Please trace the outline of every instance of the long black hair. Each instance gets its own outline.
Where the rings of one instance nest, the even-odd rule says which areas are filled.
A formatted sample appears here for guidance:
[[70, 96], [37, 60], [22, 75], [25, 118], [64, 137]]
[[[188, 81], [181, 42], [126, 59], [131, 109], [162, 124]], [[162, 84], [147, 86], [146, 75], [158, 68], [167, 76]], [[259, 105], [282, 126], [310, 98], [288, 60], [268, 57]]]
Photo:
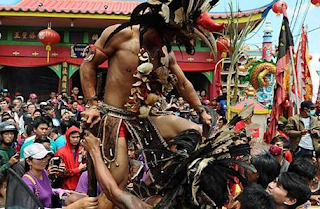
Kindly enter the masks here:
[[259, 175], [257, 183], [261, 185], [263, 188], [267, 188], [268, 184], [274, 180], [279, 176], [281, 167], [279, 163], [273, 156], [268, 153], [267, 154], [261, 155], [253, 156], [251, 160], [251, 164], [255, 167]]

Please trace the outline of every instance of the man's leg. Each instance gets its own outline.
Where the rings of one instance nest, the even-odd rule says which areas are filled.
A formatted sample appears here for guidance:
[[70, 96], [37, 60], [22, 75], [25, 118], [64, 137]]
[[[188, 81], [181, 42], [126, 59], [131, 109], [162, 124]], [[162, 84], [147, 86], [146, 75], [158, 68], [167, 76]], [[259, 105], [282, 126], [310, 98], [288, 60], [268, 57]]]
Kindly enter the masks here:
[[[129, 172], [128, 151], [127, 142], [128, 132], [124, 124], [121, 124], [118, 141], [116, 145], [116, 149], [115, 155], [116, 153], [115, 161], [111, 163], [110, 167], [110, 171], [114, 179], [118, 185], [121, 190], [124, 190], [127, 185]], [[99, 196], [99, 209], [111, 209], [113, 208], [113, 204], [104, 194]]]
[[116, 146], [116, 156], [115, 161], [111, 163], [110, 170], [110, 171], [118, 185], [119, 185], [120, 189], [124, 190], [127, 185], [128, 181], [129, 169], [128, 154], [127, 143], [127, 139], [124, 137], [118, 137], [118, 142]]
[[201, 130], [200, 126], [190, 121], [180, 117], [172, 115], [167, 115], [165, 116], [155, 116], [151, 117], [152, 121], [154, 122], [163, 138], [165, 139], [169, 139], [173, 138], [183, 131], [190, 129], [194, 129], [200, 132], [201, 132]]

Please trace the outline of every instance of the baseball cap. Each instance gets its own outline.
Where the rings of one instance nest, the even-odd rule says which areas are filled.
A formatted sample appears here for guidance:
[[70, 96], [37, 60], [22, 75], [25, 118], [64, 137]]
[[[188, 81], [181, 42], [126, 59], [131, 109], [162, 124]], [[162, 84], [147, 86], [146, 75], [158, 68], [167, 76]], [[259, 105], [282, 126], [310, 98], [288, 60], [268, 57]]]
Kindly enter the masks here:
[[24, 149], [24, 157], [27, 158], [31, 157], [35, 159], [42, 159], [49, 154], [52, 154], [53, 156], [53, 152], [52, 151], [48, 151], [43, 144], [38, 143], [34, 143], [28, 146]]
[[36, 99], [37, 97], [38, 96], [34, 93], [31, 93], [29, 96], [30, 99]]
[[78, 100], [83, 100], [84, 98], [84, 97], [80, 95], [78, 96], [77, 97]]
[[308, 109], [317, 107], [318, 106], [314, 104], [310, 101], [303, 101], [300, 106], [302, 108], [300, 109], [308, 108]]
[[8, 93], [9, 92], [8, 89], [4, 89], [6, 88], [2, 89], [3, 94], [4, 93]]

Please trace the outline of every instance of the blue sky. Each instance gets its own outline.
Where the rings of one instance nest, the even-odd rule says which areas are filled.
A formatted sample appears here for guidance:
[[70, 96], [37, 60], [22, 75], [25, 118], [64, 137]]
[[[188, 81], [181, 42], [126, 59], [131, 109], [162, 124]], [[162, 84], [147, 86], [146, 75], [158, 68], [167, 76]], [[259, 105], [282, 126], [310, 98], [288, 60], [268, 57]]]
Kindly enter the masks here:
[[[309, 31], [320, 27], [320, 20], [319, 15], [320, 11], [320, 7], [316, 7], [312, 5], [308, 8], [311, 0], [286, 0], [288, 7], [288, 15], [291, 26], [293, 30], [294, 39], [296, 47], [298, 46], [298, 42], [300, 38], [299, 34], [301, 33], [301, 24], [305, 14], [307, 11], [306, 17], [304, 22], [307, 29]], [[309, 48], [310, 54], [314, 57], [311, 61], [311, 70], [313, 81], [315, 86], [319, 86], [319, 78], [315, 71], [318, 70], [320, 71], [320, 63], [318, 60], [320, 57], [320, 29], [317, 29], [312, 32], [308, 33], [309, 44]], [[277, 45], [277, 41], [281, 23], [282, 19], [282, 16], [278, 16], [274, 14], [271, 9], [268, 15], [261, 27], [260, 26], [253, 32], [254, 36], [246, 42], [249, 45], [261, 45], [264, 27], [266, 22], [271, 22], [274, 31], [273, 34], [273, 38], [274, 42], [273, 45]], [[247, 10], [257, 8], [265, 5], [273, 1], [271, 0], [261, 0], [257, 1], [249, 0], [232, 0], [234, 5], [238, 4], [241, 10]], [[219, 5], [212, 10], [212, 12], [221, 12], [228, 11], [228, 3], [231, 0], [220, 0]], [[0, 0], [0, 4], [15, 4], [21, 0]], [[297, 7], [295, 14], [294, 13], [295, 6], [297, 3]], [[301, 6], [299, 12], [297, 12], [301, 2]]]
[[[309, 32], [308, 34], [309, 48], [309, 52], [313, 57], [310, 64], [311, 66], [311, 76], [313, 80], [314, 87], [314, 93], [316, 93], [318, 89], [319, 83], [319, 78], [316, 72], [316, 70], [320, 71], [320, 63], [318, 60], [320, 57], [320, 15], [320, 7], [316, 7], [311, 4], [308, 10], [308, 5], [310, 4], [310, 0], [286, 0], [287, 5], [288, 3], [288, 8], [287, 12], [295, 42], [295, 46], [297, 49], [300, 38], [299, 34], [301, 33], [301, 25], [305, 14], [307, 11], [306, 17], [304, 22], [305, 26]], [[250, 39], [247, 42], [248, 45], [253, 44], [258, 44], [261, 46], [263, 31], [266, 22], [270, 22], [273, 29], [273, 45], [277, 45], [280, 28], [282, 20], [282, 16], [278, 16], [271, 10], [266, 18], [266, 20], [261, 27], [259, 27], [254, 31], [255, 35]], [[261, 0], [257, 1], [247, 0], [237, 0], [239, 1], [232, 0], [234, 4], [238, 3], [240, 10], [245, 10], [257, 8], [265, 5], [273, 1], [271, 0]], [[220, 0], [219, 5], [211, 11], [228, 11], [228, 3], [231, 0]], [[294, 16], [293, 16], [296, 3], [298, 3], [296, 11]], [[297, 13], [300, 3], [302, 3], [298, 15]], [[311, 32], [314, 28], [315, 30]]]

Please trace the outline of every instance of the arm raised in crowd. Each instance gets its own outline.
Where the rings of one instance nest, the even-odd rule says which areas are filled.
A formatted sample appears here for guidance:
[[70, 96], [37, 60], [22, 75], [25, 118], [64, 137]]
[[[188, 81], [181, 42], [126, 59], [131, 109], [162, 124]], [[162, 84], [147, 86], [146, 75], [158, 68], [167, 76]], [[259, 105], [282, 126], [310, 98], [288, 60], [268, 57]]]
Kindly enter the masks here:
[[121, 190], [117, 184], [109, 170], [105, 164], [102, 158], [100, 147], [100, 143], [101, 143], [100, 139], [92, 135], [89, 131], [85, 131], [86, 135], [82, 143], [85, 148], [90, 154], [92, 158], [94, 165], [96, 175], [97, 179], [101, 186], [104, 193], [110, 201], [114, 203], [118, 207], [121, 209], [151, 209], [152, 207], [141, 200], [137, 197], [126, 192]]

